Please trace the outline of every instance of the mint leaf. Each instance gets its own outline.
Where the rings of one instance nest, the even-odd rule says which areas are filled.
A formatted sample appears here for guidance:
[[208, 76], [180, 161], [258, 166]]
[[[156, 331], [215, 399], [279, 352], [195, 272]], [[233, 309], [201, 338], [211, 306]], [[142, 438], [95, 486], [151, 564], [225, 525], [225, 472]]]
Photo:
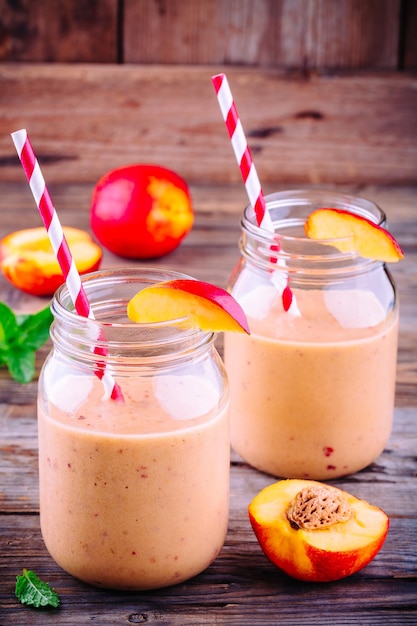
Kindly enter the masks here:
[[7, 346], [10, 341], [12, 341], [18, 332], [18, 325], [16, 317], [12, 310], [4, 303], [0, 302], [0, 349], [7, 350]]
[[19, 331], [17, 344], [36, 350], [40, 348], [48, 339], [50, 326], [53, 320], [53, 319], [49, 306], [35, 314], [16, 316]]
[[20, 383], [25, 384], [31, 381], [35, 374], [35, 353], [49, 339], [49, 331], [53, 318], [49, 306], [35, 314], [17, 315], [4, 303], [0, 302], [0, 366], [5, 365], [8, 369], [11, 377]]
[[18, 575], [16, 578], [16, 583], [15, 594], [22, 604], [23, 604], [37, 608], [49, 606], [56, 608], [59, 606], [60, 602], [58, 595], [49, 584], [40, 580], [33, 571], [28, 570], [24, 568], [22, 575]]
[[22, 384], [26, 384], [32, 381], [35, 374], [35, 354], [34, 350], [16, 349], [12, 352], [8, 351], [4, 357], [4, 362], [7, 367], [12, 378]]

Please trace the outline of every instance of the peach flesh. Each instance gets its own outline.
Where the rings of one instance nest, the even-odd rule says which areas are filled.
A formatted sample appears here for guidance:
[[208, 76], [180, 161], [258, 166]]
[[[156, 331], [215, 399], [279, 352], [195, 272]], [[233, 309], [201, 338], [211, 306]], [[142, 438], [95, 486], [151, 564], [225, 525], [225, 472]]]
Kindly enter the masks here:
[[132, 321], [145, 323], [165, 321], [169, 319], [179, 319], [188, 317], [192, 324], [202, 329], [215, 332], [230, 331], [250, 333], [245, 314], [240, 306], [230, 293], [214, 285], [202, 281], [183, 279], [178, 279], [156, 284], [144, 289], [131, 299], [128, 305], [128, 316]]
[[[251, 502], [248, 509], [250, 521], [261, 548], [270, 561], [292, 577], [303, 581], [326, 582], [337, 580], [352, 575], [364, 567], [374, 558], [381, 548], [388, 532], [389, 524], [388, 516], [380, 509], [341, 490], [315, 481], [288, 479], [271, 485], [260, 492]], [[312, 489], [326, 494], [333, 500], [339, 498], [350, 511], [349, 518], [339, 522], [336, 515], [334, 522], [324, 527], [310, 528], [297, 527], [288, 517], [288, 507], [303, 490]]]

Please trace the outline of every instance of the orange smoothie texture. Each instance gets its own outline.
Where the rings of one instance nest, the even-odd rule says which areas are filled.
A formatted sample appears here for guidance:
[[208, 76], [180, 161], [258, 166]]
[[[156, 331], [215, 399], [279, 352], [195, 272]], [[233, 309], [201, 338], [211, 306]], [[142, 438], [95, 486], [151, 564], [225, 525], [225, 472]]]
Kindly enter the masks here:
[[[214, 560], [222, 548], [227, 530], [230, 446], [228, 407], [217, 410], [216, 396], [210, 397], [210, 386], [192, 376], [188, 377], [181, 383], [177, 377], [121, 380], [125, 403], [102, 402], [103, 389], [99, 379], [73, 376], [60, 381], [61, 389], [78, 389], [78, 405], [69, 412], [64, 410], [65, 398], [47, 408], [43, 401], [39, 400], [39, 454], [41, 529], [47, 549], [59, 565], [75, 577], [97, 586], [126, 589], [149, 589], [173, 585], [201, 572]], [[172, 392], [184, 385], [183, 393], [178, 395], [177, 412], [168, 411], [165, 401]], [[194, 395], [191, 409], [186, 409], [186, 394], [192, 387]]]
[[[325, 292], [295, 290], [294, 295], [302, 315], [291, 315], [284, 312], [278, 298], [266, 304], [263, 312], [255, 318], [249, 312], [254, 301], [244, 304], [251, 329], [251, 336], [225, 335], [225, 360], [231, 392], [231, 435], [233, 448], [254, 467], [278, 477], [328, 479], [356, 472], [375, 460], [384, 449], [391, 432], [394, 402], [398, 322], [398, 311], [392, 312], [387, 320], [381, 305], [372, 293], [358, 290]], [[254, 295], [259, 300], [268, 293]]]

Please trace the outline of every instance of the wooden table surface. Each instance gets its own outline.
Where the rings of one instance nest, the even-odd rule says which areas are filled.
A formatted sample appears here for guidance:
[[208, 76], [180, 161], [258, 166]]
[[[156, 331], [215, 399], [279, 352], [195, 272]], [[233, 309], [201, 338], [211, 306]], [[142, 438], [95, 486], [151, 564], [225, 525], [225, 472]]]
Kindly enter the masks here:
[[[417, 432], [417, 216], [416, 211], [417, 187], [378, 187], [361, 188], [361, 194], [378, 202], [388, 213], [392, 230], [405, 249], [406, 259], [391, 268], [400, 293], [401, 313], [397, 392], [394, 429], [386, 450], [374, 464], [355, 475], [334, 481], [339, 486], [383, 508], [391, 518], [390, 531], [382, 550], [364, 570], [342, 581], [325, 584], [309, 584], [291, 580], [271, 564], [262, 553], [249, 524], [246, 508], [253, 495], [275, 480], [249, 467], [236, 456], [232, 455], [229, 533], [220, 556], [204, 573], [181, 585], [159, 591], [130, 593], [95, 589], [76, 580], [56, 566], [44, 547], [39, 528], [37, 471], [36, 380], [24, 386], [11, 380], [5, 369], [0, 369], [0, 490], [0, 625], [95, 624], [222, 624], [409, 624], [417, 624], [417, 462], [416, 458]], [[239, 212], [242, 205], [242, 190], [240, 184], [191, 186], [197, 217], [191, 233], [178, 250], [163, 259], [142, 265], [158, 265], [188, 272], [199, 278], [225, 286], [238, 254]], [[21, 182], [0, 182], [0, 236], [20, 227], [39, 225], [39, 217], [23, 177]], [[60, 595], [61, 605], [58, 610], [36, 610], [21, 606], [14, 596], [15, 577], [25, 567], [35, 570], [40, 577], [50, 582]], [[88, 229], [88, 210], [91, 184], [62, 183], [53, 187], [53, 197], [63, 223]], [[25, 295], [0, 278], [0, 299], [19, 311], [34, 311], [48, 303], [44, 300]], [[103, 266], [134, 265], [140, 262], [126, 262], [105, 252]], [[40, 368], [49, 346], [38, 353], [37, 364]]]
[[[60, 625], [171, 624], [180, 626], [204, 624], [329, 624], [417, 624], [417, 186], [417, 95], [415, 74], [336, 75], [298, 74], [235, 67], [227, 70], [266, 193], [285, 188], [327, 185], [373, 199], [387, 212], [391, 229], [405, 250], [405, 260], [391, 268], [400, 296], [401, 309], [395, 418], [392, 436], [383, 454], [371, 467], [333, 483], [385, 509], [392, 522], [383, 550], [364, 570], [349, 578], [331, 584], [308, 584], [291, 580], [271, 564], [262, 553], [249, 524], [246, 507], [256, 492], [275, 480], [249, 467], [232, 454], [229, 533], [220, 556], [204, 573], [181, 585], [160, 591], [136, 593], [113, 592], [91, 588], [63, 572], [47, 554], [39, 530], [36, 404], [37, 380], [23, 386], [11, 380], [5, 368], [0, 368], [0, 625]], [[27, 127], [63, 224], [89, 229], [89, 205], [93, 183], [110, 168], [138, 161], [159, 163], [178, 171], [191, 185], [196, 217], [194, 228], [178, 250], [163, 259], [144, 264], [167, 267], [224, 286], [238, 257], [239, 220], [246, 198], [209, 78], [221, 67], [109, 66], [73, 64], [4, 64], [0, 66], [0, 234], [42, 224], [10, 139], [10, 132]], [[50, 582], [61, 597], [59, 610], [38, 611], [22, 606], [14, 596], [15, 578], [24, 567], [35, 570], [41, 578]], [[18, 312], [31, 312], [47, 305], [48, 301], [22, 294], [0, 276], [0, 299]], [[102, 266], [140, 265], [105, 253]], [[37, 373], [49, 349], [49, 344], [37, 353]]]

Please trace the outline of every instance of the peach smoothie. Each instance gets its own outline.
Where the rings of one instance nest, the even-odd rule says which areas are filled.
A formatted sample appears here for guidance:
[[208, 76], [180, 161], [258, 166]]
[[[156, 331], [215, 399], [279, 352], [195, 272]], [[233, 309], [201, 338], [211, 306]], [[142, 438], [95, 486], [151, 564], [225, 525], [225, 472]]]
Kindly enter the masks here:
[[251, 330], [251, 336], [225, 335], [225, 361], [231, 392], [231, 436], [233, 448], [254, 467], [279, 477], [329, 479], [358, 471], [376, 459], [386, 445], [392, 426], [395, 384], [398, 319], [398, 312], [395, 308], [387, 317], [383, 306], [371, 291], [334, 289], [326, 290], [294, 289], [294, 296], [300, 314], [293, 315], [283, 310], [279, 294], [270, 287], [261, 287], [242, 297], [241, 303], [246, 312]]
[[216, 557], [223, 546], [228, 522], [229, 454], [229, 427], [227, 402], [218, 405], [218, 394], [211, 381], [189, 374], [133, 377], [120, 380], [125, 403], [102, 401], [103, 387], [95, 376], [67, 374], [59, 377], [47, 370], [44, 375], [48, 401], [39, 398], [39, 456], [41, 529], [47, 549], [60, 566], [79, 579], [97, 586], [126, 589], [152, 589], [179, 583], [203, 571]]

